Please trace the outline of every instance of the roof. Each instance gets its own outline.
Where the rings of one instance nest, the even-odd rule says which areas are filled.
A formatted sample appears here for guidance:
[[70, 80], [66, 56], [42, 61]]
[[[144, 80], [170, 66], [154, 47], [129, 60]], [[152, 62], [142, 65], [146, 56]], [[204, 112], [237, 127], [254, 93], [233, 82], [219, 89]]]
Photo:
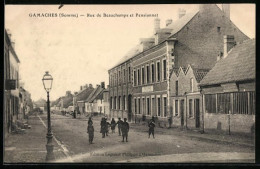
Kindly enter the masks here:
[[[195, 10], [188, 13], [176, 21], [170, 24], [166, 27], [159, 30], [171, 30], [171, 33], [168, 38], [165, 39], [165, 40], [177, 33], [190, 21], [191, 21], [194, 16], [199, 12], [199, 10]], [[137, 45], [134, 47], [124, 56], [122, 58], [116, 65], [111, 68], [111, 69], [123, 63], [132, 58], [142, 52], [139, 49], [139, 45]], [[155, 44], [154, 46], [156, 46]]]
[[219, 60], [209, 73], [205, 76], [205, 78], [201, 81], [200, 86], [212, 85], [217, 84], [232, 82], [248, 80], [254, 80], [255, 78], [255, 39], [249, 39], [240, 44], [236, 45], [228, 54], [226, 58]]
[[76, 96], [77, 101], [79, 101], [86, 100], [94, 89], [93, 87], [89, 87], [79, 92]]
[[67, 95], [69, 96], [65, 96], [63, 99], [63, 107], [65, 108], [69, 107], [70, 104], [73, 100], [73, 95]]
[[94, 101], [99, 94], [105, 89], [100, 86], [99, 86], [96, 88], [95, 89], [91, 94], [90, 97], [86, 100], [85, 101], [90, 103]]
[[8, 41], [7, 42], [10, 47], [11, 51], [13, 54], [13, 55], [18, 63], [20, 63], [20, 61], [16, 53], [12, 44], [11, 39], [8, 34], [5, 28], [5, 33], [6, 41], [4, 42]]

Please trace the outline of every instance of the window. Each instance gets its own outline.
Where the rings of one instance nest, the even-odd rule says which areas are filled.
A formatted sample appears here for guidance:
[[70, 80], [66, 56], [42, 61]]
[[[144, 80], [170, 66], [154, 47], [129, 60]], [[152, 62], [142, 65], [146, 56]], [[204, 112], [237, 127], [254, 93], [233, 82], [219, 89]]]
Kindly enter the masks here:
[[236, 114], [255, 114], [255, 92], [238, 92], [233, 94], [233, 113]]
[[150, 81], [150, 66], [148, 64], [146, 67], [146, 82], [149, 83]]
[[155, 98], [152, 98], [151, 109], [151, 115], [154, 115], [156, 103], [155, 105]]
[[217, 31], [220, 32], [221, 28], [222, 27], [217, 27]]
[[178, 116], [179, 115], [178, 110], [178, 100], [175, 100], [175, 116]]
[[190, 78], [190, 91], [193, 92], [193, 78]]
[[145, 75], [144, 68], [143, 66], [141, 70], [142, 72], [142, 84], [145, 84]]
[[123, 73], [124, 71], [123, 76], [123, 83], [125, 83], [126, 79], [126, 70], [124, 69]]
[[160, 69], [160, 62], [157, 62], [157, 81], [160, 81], [160, 72], [161, 74]]
[[205, 105], [206, 113], [216, 113], [216, 94], [209, 94], [205, 95]]
[[134, 112], [137, 113], [137, 102], [135, 97], [134, 100]]
[[117, 101], [116, 97], [114, 97], [114, 109], [116, 109], [116, 103]]
[[134, 69], [134, 86], [138, 85], [137, 84], [136, 71]]
[[138, 98], [138, 113], [141, 114], [141, 100], [142, 99]]
[[140, 69], [138, 69], [138, 73], [137, 75], [138, 77], [137, 76], [138, 81], [138, 85], [140, 85]]
[[176, 97], [178, 94], [178, 81], [176, 81], [175, 87]]
[[121, 102], [121, 96], [119, 96], [118, 99], [118, 110], [121, 110], [121, 105], [120, 100]]
[[192, 106], [192, 99], [189, 99], [189, 117], [193, 117]]
[[153, 83], [155, 80], [155, 71], [154, 64], [152, 64], [151, 67], [152, 71], [151, 69], [151, 77]]
[[111, 96], [110, 101], [110, 109], [112, 109], [113, 105], [113, 98]]
[[163, 98], [164, 108], [164, 117], [167, 117], [167, 98], [165, 97]]
[[131, 69], [132, 68], [128, 67], [128, 80], [130, 83], [131, 79]]
[[147, 103], [146, 101], [147, 107], [147, 115], [150, 115], [150, 98], [147, 98]]
[[123, 109], [124, 111], [126, 107], [125, 104], [125, 94], [123, 97], [123, 106], [122, 104]]
[[161, 116], [161, 100], [159, 96], [157, 99], [157, 115], [160, 116]]
[[121, 77], [121, 72], [119, 70], [118, 75], [118, 83], [120, 86], [121, 81], [120, 83]]
[[142, 98], [142, 114], [145, 114], [145, 98]]
[[166, 80], [167, 76], [166, 78], [166, 60], [163, 60], [163, 80]]
[[217, 94], [217, 109], [218, 113], [223, 113], [228, 114], [231, 109], [230, 97], [230, 93], [220, 93], [222, 94]]

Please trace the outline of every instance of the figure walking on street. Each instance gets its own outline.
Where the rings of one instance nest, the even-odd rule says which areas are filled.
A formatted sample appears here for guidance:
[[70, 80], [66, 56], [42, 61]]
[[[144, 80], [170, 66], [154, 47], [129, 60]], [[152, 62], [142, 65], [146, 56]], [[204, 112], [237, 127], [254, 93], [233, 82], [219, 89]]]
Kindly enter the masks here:
[[92, 117], [89, 117], [88, 124], [89, 126], [90, 122], [93, 126], [93, 122], [91, 118]]
[[155, 124], [154, 115], [151, 120], [148, 122], [149, 132], [149, 139], [151, 134], [152, 134], [154, 139], [155, 137], [154, 136], [154, 132]]
[[121, 127], [123, 122], [120, 117], [119, 119], [118, 117], [118, 123], [117, 121], [118, 128], [119, 136], [121, 136]]
[[115, 118], [112, 118], [111, 125], [112, 134], [113, 133], [115, 133], [115, 129], [116, 123], [114, 119]]
[[106, 130], [107, 123], [106, 122], [105, 118], [102, 118], [101, 122], [100, 126], [101, 124], [101, 129], [100, 133], [102, 133], [102, 138], [105, 138]]
[[128, 119], [124, 118], [124, 122], [122, 122], [121, 127], [123, 140], [122, 141], [123, 143], [125, 138], [127, 143], [128, 142], [128, 138], [129, 126], [128, 122], [126, 122], [127, 120]]
[[89, 143], [92, 144], [94, 136], [94, 128], [92, 124], [93, 123], [89, 123], [88, 125], [87, 132], [89, 135]]
[[107, 121], [107, 118], [105, 118], [106, 124], [106, 136], [108, 136], [110, 123]]

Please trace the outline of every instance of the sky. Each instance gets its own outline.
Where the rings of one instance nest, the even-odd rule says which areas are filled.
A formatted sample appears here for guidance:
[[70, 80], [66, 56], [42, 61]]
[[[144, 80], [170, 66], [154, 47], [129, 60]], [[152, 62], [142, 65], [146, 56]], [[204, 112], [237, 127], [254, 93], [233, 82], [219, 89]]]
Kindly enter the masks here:
[[[153, 24], [155, 17], [119, 17], [103, 17], [103, 13], [110, 14], [123, 14], [127, 15], [139, 13], [142, 14], [157, 14], [161, 21], [160, 26], [165, 28], [165, 20], [170, 19], [176, 21], [178, 17], [178, 8], [185, 9], [187, 13], [192, 10], [197, 9], [199, 5], [186, 4], [166, 5], [65, 5], [60, 9], [58, 9], [59, 5], [5, 5], [5, 27], [12, 34], [11, 38], [15, 43], [15, 50], [20, 60], [20, 79], [24, 84], [24, 88], [30, 92], [32, 99], [36, 101], [41, 98], [46, 98], [46, 94], [41, 79], [47, 70], [53, 77], [53, 86], [50, 95], [50, 100], [54, 100], [65, 95], [66, 91], [76, 92], [80, 90], [80, 86], [91, 83], [94, 87], [104, 81], [108, 86], [108, 70], [114, 66], [128, 51], [139, 43], [139, 39], [150, 37], [153, 33]], [[255, 38], [255, 4], [230, 4], [230, 15], [231, 19], [236, 26], [250, 38]], [[58, 17], [29, 17], [34, 14], [43, 14], [57, 13]], [[59, 17], [60, 14], [78, 14], [78, 17]], [[87, 14], [95, 15], [95, 17], [87, 17]], [[102, 17], [96, 17], [100, 13]]]

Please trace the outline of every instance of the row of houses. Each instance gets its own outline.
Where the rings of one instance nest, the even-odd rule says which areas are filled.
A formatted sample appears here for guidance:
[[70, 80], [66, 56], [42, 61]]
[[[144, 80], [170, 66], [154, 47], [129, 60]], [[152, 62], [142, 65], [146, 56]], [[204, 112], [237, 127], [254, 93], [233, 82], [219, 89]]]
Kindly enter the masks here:
[[108, 96], [109, 94], [108, 89], [105, 88], [105, 84], [103, 81], [100, 85], [96, 85], [95, 89], [91, 84], [87, 84], [83, 86], [81, 86], [79, 91], [73, 94], [72, 95], [70, 91], [67, 91], [65, 96], [61, 97], [52, 103], [51, 108], [53, 110], [57, 110], [65, 112], [75, 112], [76, 116], [78, 115], [82, 115], [86, 116], [92, 114], [96, 114], [109, 115], [109, 105]]
[[31, 99], [31, 95], [24, 87], [20, 82], [19, 69], [20, 61], [16, 53], [15, 48], [15, 44], [12, 40], [11, 38], [11, 34], [9, 30], [5, 30], [4, 35], [4, 86], [4, 109], [3, 118], [4, 128], [4, 132], [5, 138], [9, 133], [13, 132], [15, 127], [19, 121], [24, 121], [28, 113], [32, 110], [33, 106], [32, 100]]
[[128, 118], [128, 121], [137, 122], [144, 120], [151, 119], [152, 115], [156, 117], [158, 125], [168, 127], [166, 126], [173, 125], [197, 129], [202, 131], [209, 130], [216, 130], [249, 133], [253, 131], [255, 119], [255, 39], [249, 39], [243, 32], [242, 33], [230, 19], [230, 8], [229, 4], [223, 4], [221, 10], [216, 4], [201, 4], [198, 9], [187, 13], [183, 10], [179, 10], [179, 19], [175, 21], [167, 20], [165, 27], [160, 28], [160, 19], [156, 18], [154, 22], [154, 34], [148, 38], [141, 38], [140, 43], [131, 50], [113, 67], [108, 71], [109, 75], [109, 89], [110, 117], [117, 118], [119, 117]]

